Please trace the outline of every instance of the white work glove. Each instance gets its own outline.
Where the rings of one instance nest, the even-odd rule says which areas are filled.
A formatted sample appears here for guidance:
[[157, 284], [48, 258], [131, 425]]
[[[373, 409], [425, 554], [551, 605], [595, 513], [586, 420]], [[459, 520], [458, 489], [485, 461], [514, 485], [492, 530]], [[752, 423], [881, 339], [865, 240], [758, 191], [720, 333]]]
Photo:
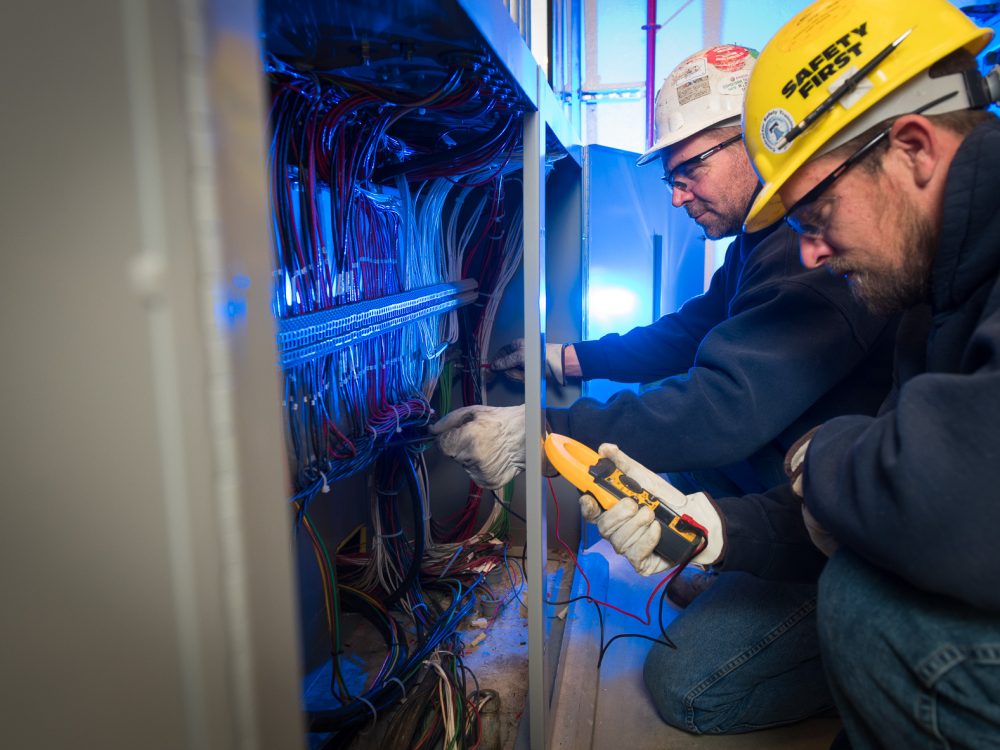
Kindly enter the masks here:
[[[809, 431], [795, 442], [786, 454], [785, 463], [785, 471], [790, 481], [793, 492], [801, 498], [804, 498], [803, 479], [806, 453], [818, 427]], [[839, 545], [829, 532], [823, 528], [803, 503], [802, 512], [805, 526], [812, 542], [826, 557], [831, 557]]]
[[[661, 526], [648, 506], [640, 506], [630, 498], [623, 499], [609, 510], [603, 512], [595, 499], [585, 493], [580, 498], [581, 511], [585, 519], [596, 523], [600, 532], [618, 553], [626, 557], [640, 575], [654, 575], [676, 565], [679, 561], [668, 561], [653, 551], [660, 540]], [[702, 492], [685, 495], [664, 479], [632, 459], [612, 444], [602, 444], [598, 450], [599, 454], [609, 459], [626, 475], [654, 495], [675, 513], [688, 516], [708, 531], [706, 547], [691, 560], [694, 564], [706, 566], [718, 562], [723, 556], [725, 545], [725, 532], [721, 514], [708, 494]]]
[[438, 435], [438, 445], [445, 454], [459, 462], [467, 471], [474, 482], [485, 489], [499, 489], [525, 469], [525, 406], [495, 407], [480, 405], [474, 405], [454, 410], [429, 428], [430, 433]]
[[[517, 338], [499, 350], [490, 363], [490, 367], [493, 371], [501, 372], [509, 378], [519, 382], [524, 382], [524, 362], [525, 342], [523, 338]], [[562, 360], [563, 344], [546, 343], [545, 350], [546, 377], [561, 386], [566, 386]]]
[[803, 478], [806, 454], [812, 438], [819, 427], [816, 427], [801, 436], [791, 447], [786, 454], [784, 465], [784, 470], [789, 479], [793, 492], [800, 498], [804, 497]]

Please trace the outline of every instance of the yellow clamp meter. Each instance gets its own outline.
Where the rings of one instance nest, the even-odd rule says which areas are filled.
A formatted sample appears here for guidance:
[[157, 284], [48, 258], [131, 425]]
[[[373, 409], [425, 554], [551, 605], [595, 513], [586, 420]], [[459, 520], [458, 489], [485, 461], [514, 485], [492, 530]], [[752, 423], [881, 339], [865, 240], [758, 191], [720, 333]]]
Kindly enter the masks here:
[[544, 449], [549, 461], [558, 472], [578, 489], [594, 497], [603, 512], [613, 507], [622, 499], [628, 497], [640, 504], [651, 507], [661, 526], [661, 535], [655, 551], [672, 564], [687, 562], [705, 546], [707, 533], [704, 528], [685, 515], [678, 515], [658, 498], [620, 470], [611, 460], [602, 456], [585, 445], [566, 436], [551, 433], [545, 438]]

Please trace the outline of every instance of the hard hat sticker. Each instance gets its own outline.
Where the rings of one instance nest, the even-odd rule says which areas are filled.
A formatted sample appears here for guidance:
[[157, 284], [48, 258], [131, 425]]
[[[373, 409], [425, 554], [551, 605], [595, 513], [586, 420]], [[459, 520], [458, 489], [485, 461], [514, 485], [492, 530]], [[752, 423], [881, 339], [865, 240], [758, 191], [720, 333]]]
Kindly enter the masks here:
[[750, 55], [750, 50], [744, 47], [733, 45], [722, 45], [710, 49], [706, 54], [706, 58], [709, 63], [721, 71], [728, 72], [734, 72], [742, 69], [747, 62], [747, 59]]
[[748, 77], [735, 77], [720, 85], [720, 91], [732, 94], [737, 94], [746, 90], [748, 82]]
[[682, 105], [711, 93], [709, 78], [705, 76], [700, 78], [692, 80], [677, 87], [678, 104]]
[[[762, 143], [770, 152], [780, 153], [788, 149], [789, 144], [782, 142], [783, 136], [789, 132], [795, 124], [793, 118], [785, 109], [775, 108], [766, 113], [761, 123], [760, 132]], [[779, 148], [778, 143], [783, 143]]]
[[674, 86], [678, 86], [688, 81], [705, 76], [707, 72], [705, 60], [703, 57], [697, 57], [684, 61], [671, 73], [670, 80]]
[[797, 92], [803, 99], [807, 99], [813, 91], [862, 54], [862, 38], [868, 34], [866, 21], [847, 33], [833, 39], [799, 69], [782, 87], [781, 92], [787, 100]]

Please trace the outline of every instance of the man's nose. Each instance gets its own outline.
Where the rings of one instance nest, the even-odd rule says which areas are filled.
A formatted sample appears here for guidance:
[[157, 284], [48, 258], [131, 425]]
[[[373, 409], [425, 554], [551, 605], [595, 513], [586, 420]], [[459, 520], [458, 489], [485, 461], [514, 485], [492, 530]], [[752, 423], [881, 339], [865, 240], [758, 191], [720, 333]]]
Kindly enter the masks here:
[[671, 196], [671, 202], [674, 207], [681, 207], [686, 203], [693, 199], [693, 194], [688, 190], [676, 184], [672, 189]]
[[821, 237], [800, 236], [800, 255], [802, 263], [805, 267], [810, 269], [817, 268], [825, 264], [834, 254], [832, 249], [826, 241]]

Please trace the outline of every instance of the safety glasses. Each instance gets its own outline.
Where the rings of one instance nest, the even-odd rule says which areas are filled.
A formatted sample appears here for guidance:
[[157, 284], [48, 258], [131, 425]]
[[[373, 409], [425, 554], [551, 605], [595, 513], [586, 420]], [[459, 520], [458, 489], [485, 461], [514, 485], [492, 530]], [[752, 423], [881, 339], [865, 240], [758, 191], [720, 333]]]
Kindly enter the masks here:
[[742, 132], [725, 140], [701, 153], [686, 160], [677, 165], [665, 175], [660, 178], [670, 189], [674, 189], [678, 179], [684, 180], [680, 187], [684, 189], [687, 183], [692, 183], [696, 181], [691, 174], [692, 169], [720, 151], [742, 139]]
[[[892, 127], [892, 123], [859, 148], [805, 194], [789, 208], [783, 220], [800, 236], [815, 238], [822, 236], [828, 229], [832, 214], [831, 201], [821, 203], [820, 198], [836, 181], [867, 156], [887, 137]], [[936, 99], [915, 110], [910, 114], [920, 114], [957, 95], [956, 91]]]
[[886, 137], [891, 130], [891, 126], [880, 132], [845, 160], [790, 207], [784, 218], [785, 222], [798, 234], [805, 237], [816, 238], [822, 236], [827, 230], [832, 213], [828, 206], [820, 203], [819, 199], [838, 179], [873, 151], [878, 144]]

